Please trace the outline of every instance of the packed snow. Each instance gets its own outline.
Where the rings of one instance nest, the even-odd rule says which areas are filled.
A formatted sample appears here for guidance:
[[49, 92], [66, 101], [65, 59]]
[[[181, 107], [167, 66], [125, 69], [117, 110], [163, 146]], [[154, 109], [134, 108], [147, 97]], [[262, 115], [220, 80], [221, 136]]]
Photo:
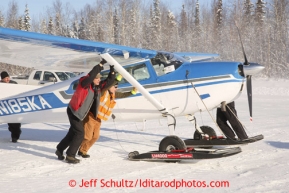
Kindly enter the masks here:
[[[0, 165], [0, 193], [25, 192], [62, 192], [150, 192], [154, 191], [161, 192], [188, 192], [279, 192], [288, 192], [289, 176], [289, 137], [288, 133], [289, 117], [289, 81], [283, 80], [275, 80], [253, 79], [253, 122], [249, 122], [249, 114], [246, 91], [236, 101], [239, 118], [245, 126], [250, 137], [259, 134], [265, 135], [263, 140], [247, 145], [241, 146], [242, 152], [238, 154], [224, 158], [184, 161], [176, 163], [137, 161], [129, 161], [127, 157], [128, 153], [136, 150], [142, 153], [158, 149], [158, 144], [163, 137], [169, 134], [165, 119], [161, 120], [150, 120], [145, 123], [123, 123], [103, 122], [101, 130], [101, 137], [88, 153], [92, 156], [87, 159], [81, 158], [81, 164], [69, 164], [64, 161], [57, 160], [55, 153], [56, 145], [66, 134], [69, 127], [69, 123], [57, 124], [49, 123], [23, 124], [21, 138], [18, 143], [11, 143], [10, 134], [7, 128], [7, 124], [0, 124], [0, 154], [1, 158]], [[182, 138], [193, 138], [194, 128], [185, 117], [178, 117], [177, 122], [176, 135]], [[214, 128], [219, 135], [222, 135], [211, 119], [209, 112], [215, 117], [216, 110], [208, 112], [197, 113], [196, 117], [199, 125], [208, 125]]]

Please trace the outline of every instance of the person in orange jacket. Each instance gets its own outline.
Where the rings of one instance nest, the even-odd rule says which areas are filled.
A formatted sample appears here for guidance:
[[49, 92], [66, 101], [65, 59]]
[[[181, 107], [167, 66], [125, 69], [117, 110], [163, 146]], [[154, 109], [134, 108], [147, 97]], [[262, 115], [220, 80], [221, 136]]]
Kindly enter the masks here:
[[[95, 117], [97, 117], [99, 106], [99, 101], [101, 97], [101, 92], [106, 89], [113, 85], [115, 78], [114, 67], [110, 65], [110, 72], [107, 78], [101, 81], [101, 77], [100, 73], [103, 69], [103, 65], [108, 62], [103, 59], [98, 65], [94, 66], [92, 70], [85, 76], [81, 77], [74, 93], [68, 105], [67, 109], [67, 113], [70, 124], [70, 127], [66, 135], [59, 143], [56, 148], [56, 154], [59, 160], [65, 160], [69, 163], [78, 163], [81, 161], [75, 157], [84, 137], [84, 120], [88, 113]], [[66, 159], [63, 154], [63, 153], [66, 148]]]
[[121, 93], [123, 92], [116, 92], [116, 91], [118, 87], [118, 82], [122, 79], [121, 75], [118, 75], [113, 86], [111, 86], [108, 90], [104, 90], [101, 95], [99, 106], [99, 108], [97, 118], [95, 118], [89, 113], [84, 120], [84, 129], [85, 133], [84, 138], [79, 149], [78, 154], [84, 158], [88, 158], [91, 156], [87, 154], [88, 151], [91, 147], [98, 139], [100, 135], [100, 130], [101, 122], [104, 121], [108, 120], [116, 103], [115, 99], [118, 98], [123, 98], [128, 97], [137, 93], [137, 89], [133, 87], [133, 91]]

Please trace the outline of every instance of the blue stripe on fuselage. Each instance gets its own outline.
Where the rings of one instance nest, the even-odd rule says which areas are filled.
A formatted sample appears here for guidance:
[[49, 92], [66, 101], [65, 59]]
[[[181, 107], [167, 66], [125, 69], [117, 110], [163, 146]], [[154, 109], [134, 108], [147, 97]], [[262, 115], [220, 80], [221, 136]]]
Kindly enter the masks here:
[[3, 100], [0, 101], [0, 116], [5, 116], [15, 114], [19, 114], [24, 113], [33, 112], [51, 109], [55, 109], [65, 107], [68, 105], [59, 100], [59, 98], [53, 93], [48, 93], [46, 94], [37, 95], [22, 97]]
[[[151, 94], [163, 93], [173, 91], [181, 90], [185, 89], [189, 89], [193, 87], [192, 86], [189, 82], [188, 85], [184, 86], [180, 86], [172, 88], [169, 88], [158, 90], [148, 92]], [[197, 87], [201, 87], [210, 85], [214, 85], [219, 84], [231, 82], [240, 82], [244, 81], [239, 79], [235, 79], [233, 80], [225, 80], [210, 82], [195, 84], [194, 85], [197, 89]], [[210, 97], [210, 94], [208, 93], [206, 94], [200, 95], [202, 99], [204, 99]], [[131, 96], [141, 96], [141, 95], [139, 92], [138, 94]]]
[[[220, 84], [230, 82], [242, 82], [242, 80], [224, 80], [222, 81], [208, 82], [206, 83], [194, 84], [195, 87], [199, 87], [211, 85]], [[165, 92], [170, 91], [180, 90], [189, 88], [193, 85], [190, 84], [186, 86], [182, 86], [173, 88], [170, 88], [154, 91], [149, 92], [152, 94]]]

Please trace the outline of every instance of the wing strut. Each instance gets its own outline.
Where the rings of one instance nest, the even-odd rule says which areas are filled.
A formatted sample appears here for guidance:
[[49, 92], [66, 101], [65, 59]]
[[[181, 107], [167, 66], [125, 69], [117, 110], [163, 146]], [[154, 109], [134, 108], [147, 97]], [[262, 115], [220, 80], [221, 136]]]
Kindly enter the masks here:
[[168, 118], [168, 124], [170, 131], [171, 134], [175, 133], [174, 132], [175, 127], [176, 123], [174, 116], [168, 113], [165, 107], [148, 92], [141, 84], [137, 81], [120, 65], [110, 54], [106, 53], [102, 54], [99, 55], [106, 60], [109, 64], [114, 65], [115, 69], [132, 85], [137, 88], [140, 93], [149, 101], [151, 102], [151, 103], [163, 116]]

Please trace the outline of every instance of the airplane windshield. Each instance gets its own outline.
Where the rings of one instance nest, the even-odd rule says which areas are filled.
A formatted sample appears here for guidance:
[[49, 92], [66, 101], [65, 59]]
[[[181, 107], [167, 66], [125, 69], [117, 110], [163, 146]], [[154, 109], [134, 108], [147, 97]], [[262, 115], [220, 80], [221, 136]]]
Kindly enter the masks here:
[[181, 66], [185, 61], [184, 59], [172, 53], [166, 52], [160, 52], [154, 57], [156, 58], [152, 58], [151, 61], [156, 72], [158, 76], [160, 76], [171, 72], [175, 70]]

